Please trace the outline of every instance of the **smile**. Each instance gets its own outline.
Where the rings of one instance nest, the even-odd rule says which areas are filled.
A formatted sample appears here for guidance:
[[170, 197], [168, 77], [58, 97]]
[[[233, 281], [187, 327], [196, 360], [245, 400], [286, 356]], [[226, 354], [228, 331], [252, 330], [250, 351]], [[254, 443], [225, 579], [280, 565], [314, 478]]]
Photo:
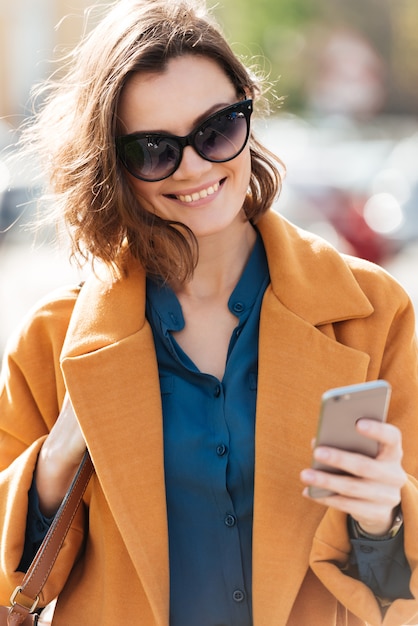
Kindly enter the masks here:
[[202, 199], [206, 198], [208, 196], [212, 195], [219, 189], [220, 185], [219, 183], [214, 183], [216, 184], [212, 185], [205, 189], [200, 190], [199, 192], [195, 192], [192, 194], [188, 194], [184, 195], [180, 194], [175, 197], [182, 202], [189, 203]]

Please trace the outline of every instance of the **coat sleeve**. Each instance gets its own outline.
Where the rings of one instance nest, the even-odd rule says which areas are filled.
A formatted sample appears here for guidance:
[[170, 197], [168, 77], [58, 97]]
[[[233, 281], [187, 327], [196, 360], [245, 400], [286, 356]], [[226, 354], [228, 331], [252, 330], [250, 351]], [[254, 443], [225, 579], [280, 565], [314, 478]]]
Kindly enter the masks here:
[[[22, 582], [23, 573], [18, 571], [24, 545], [28, 507], [28, 492], [31, 485], [39, 451], [58, 415], [65, 392], [65, 388], [59, 365], [59, 357], [67, 326], [76, 295], [76, 289], [55, 295], [32, 311], [17, 334], [10, 339], [3, 360], [0, 384], [0, 603], [8, 604], [13, 589]], [[54, 574], [45, 586], [40, 605], [45, 604], [56, 596], [62, 588], [81, 547], [84, 531], [84, 513], [80, 507], [54, 568]]]
[[418, 623], [418, 505], [418, 457], [417, 452], [418, 430], [418, 351], [415, 330], [415, 318], [412, 305], [402, 288], [387, 275], [376, 270], [376, 274], [372, 276], [370, 272], [358, 275], [359, 282], [370, 299], [374, 308], [373, 316], [364, 320], [353, 320], [343, 323], [337, 331], [337, 339], [355, 346], [370, 354], [369, 380], [383, 378], [392, 384], [392, 395], [388, 420], [398, 426], [402, 432], [404, 453], [403, 464], [409, 478], [401, 493], [401, 503], [404, 519], [404, 543], [406, 556], [412, 572], [410, 582], [411, 599], [395, 599], [386, 611], [382, 611], [378, 600], [367, 586], [346, 573], [351, 549], [347, 529], [346, 515], [332, 509], [327, 510], [316, 532], [310, 557], [310, 565], [317, 576], [336, 598], [354, 614], [371, 625], [396, 626]]

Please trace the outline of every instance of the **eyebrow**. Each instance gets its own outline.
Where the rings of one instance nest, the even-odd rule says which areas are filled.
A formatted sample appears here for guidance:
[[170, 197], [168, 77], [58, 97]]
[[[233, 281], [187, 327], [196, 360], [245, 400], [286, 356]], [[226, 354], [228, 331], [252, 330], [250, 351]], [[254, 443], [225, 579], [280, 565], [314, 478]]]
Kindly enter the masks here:
[[223, 103], [217, 104], [212, 107], [206, 111], [203, 115], [199, 116], [195, 121], [193, 127], [194, 128], [197, 126], [206, 119], [217, 112], [229, 106], [232, 106], [235, 102], [229, 103], [231, 102], [226, 102], [228, 103]]

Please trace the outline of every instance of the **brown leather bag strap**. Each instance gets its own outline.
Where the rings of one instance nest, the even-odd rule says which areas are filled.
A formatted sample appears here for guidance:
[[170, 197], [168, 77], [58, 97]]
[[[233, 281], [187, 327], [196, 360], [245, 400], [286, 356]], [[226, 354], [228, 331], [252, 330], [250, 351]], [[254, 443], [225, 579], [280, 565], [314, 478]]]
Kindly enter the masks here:
[[28, 613], [34, 611], [39, 601], [39, 595], [51, 571], [80, 504], [94, 469], [87, 449], [69, 489], [63, 500], [45, 537], [20, 585], [14, 592], [11, 599], [12, 605], [16, 605], [17, 610], [22, 606]]

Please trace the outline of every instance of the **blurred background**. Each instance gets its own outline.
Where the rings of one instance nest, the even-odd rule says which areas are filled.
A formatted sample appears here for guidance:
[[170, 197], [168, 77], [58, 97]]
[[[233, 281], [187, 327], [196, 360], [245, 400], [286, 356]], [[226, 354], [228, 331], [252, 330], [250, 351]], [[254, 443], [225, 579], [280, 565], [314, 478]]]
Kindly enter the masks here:
[[[271, 117], [256, 121], [257, 134], [286, 163], [287, 173], [281, 196], [275, 208], [293, 222], [326, 238], [342, 251], [366, 258], [383, 266], [403, 284], [417, 308], [418, 299], [418, 2], [413, 0], [259, 0], [219, 0], [214, 11], [235, 51], [248, 63], [260, 67], [269, 80]], [[57, 68], [50, 62], [68, 52], [98, 15], [90, 0], [0, 0], [0, 148], [2, 152], [0, 159], [0, 355], [6, 339], [32, 305], [46, 293], [63, 284], [80, 280], [84, 274], [69, 264], [66, 243], [53, 244], [51, 231], [35, 237], [27, 225], [33, 217], [38, 190], [31, 177], [33, 164], [11, 165], [7, 158], [12, 153], [19, 126], [30, 114], [30, 88]]]

